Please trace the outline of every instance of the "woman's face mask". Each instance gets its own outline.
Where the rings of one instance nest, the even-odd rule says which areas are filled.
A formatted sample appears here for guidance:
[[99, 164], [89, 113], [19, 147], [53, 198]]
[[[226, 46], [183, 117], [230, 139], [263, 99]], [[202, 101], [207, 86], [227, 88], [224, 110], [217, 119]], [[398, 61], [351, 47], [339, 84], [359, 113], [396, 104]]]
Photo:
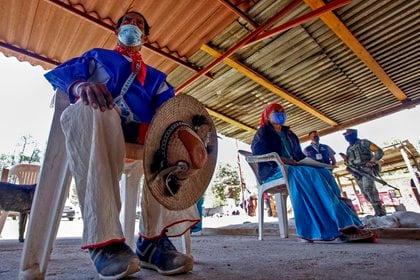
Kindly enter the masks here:
[[284, 125], [286, 121], [287, 117], [286, 113], [282, 112], [273, 112], [271, 115], [271, 121], [276, 124], [280, 125]]
[[140, 46], [142, 43], [141, 39], [142, 37], [142, 32], [137, 26], [128, 24], [126, 25], [122, 25], [119, 30], [118, 35], [118, 40], [126, 46], [131, 47], [136, 46]]

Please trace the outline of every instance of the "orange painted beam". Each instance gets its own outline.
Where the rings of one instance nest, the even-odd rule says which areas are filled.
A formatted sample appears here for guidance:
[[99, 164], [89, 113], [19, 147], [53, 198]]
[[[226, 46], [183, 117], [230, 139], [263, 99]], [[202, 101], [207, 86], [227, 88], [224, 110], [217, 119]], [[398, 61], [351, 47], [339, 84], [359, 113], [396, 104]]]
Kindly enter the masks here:
[[[291, 103], [327, 123], [332, 126], [337, 125], [337, 122], [329, 118], [317, 109], [313, 107], [304, 101], [294, 96], [285, 90], [274, 84], [265, 77], [246, 66], [233, 59], [229, 58], [225, 58], [224, 63], [235, 69], [250, 79], [257, 83]], [[222, 54], [207, 45], [202, 45], [201, 50], [211, 55], [216, 58], [222, 57]]]
[[[327, 135], [354, 126], [370, 121], [384, 117], [393, 114], [402, 110], [415, 108], [416, 106], [420, 105], [420, 98], [408, 100], [397, 105], [384, 110], [380, 110], [351, 120], [343, 122], [336, 126], [327, 128], [326, 129], [318, 130], [318, 134], [321, 136]], [[305, 142], [309, 140], [309, 136], [307, 135], [299, 137], [301, 142]]]
[[248, 131], [252, 133], [256, 133], [257, 129], [254, 128], [246, 125], [233, 119], [226, 116], [217, 112], [206, 107], [207, 112], [212, 116], [220, 119], [228, 123], [238, 127], [244, 130]]
[[[403, 101], [408, 98], [405, 94], [395, 83], [378, 63], [372, 56], [351, 32], [341, 20], [332, 12], [327, 12], [320, 16], [320, 19], [343, 41], [366, 65], [377, 77], [388, 89], [399, 101]], [[318, 9], [326, 5], [322, 0], [304, 0], [306, 4], [310, 6], [313, 10]]]

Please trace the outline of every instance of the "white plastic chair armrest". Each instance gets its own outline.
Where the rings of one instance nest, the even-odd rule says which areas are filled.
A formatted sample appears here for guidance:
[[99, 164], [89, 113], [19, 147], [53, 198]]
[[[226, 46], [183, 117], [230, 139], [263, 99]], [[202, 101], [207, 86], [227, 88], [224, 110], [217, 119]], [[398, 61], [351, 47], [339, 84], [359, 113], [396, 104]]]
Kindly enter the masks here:
[[272, 161], [276, 162], [280, 167], [284, 166], [284, 163], [276, 152], [273, 152], [265, 154], [262, 155], [258, 155], [246, 156], [246, 160], [251, 163], [269, 162]]
[[275, 162], [280, 169], [283, 175], [285, 180], [288, 181], [288, 174], [287, 169], [284, 162], [281, 159], [277, 152], [272, 152], [270, 153], [265, 154], [261, 155], [258, 155], [246, 156], [246, 161], [250, 163], [272, 162]]

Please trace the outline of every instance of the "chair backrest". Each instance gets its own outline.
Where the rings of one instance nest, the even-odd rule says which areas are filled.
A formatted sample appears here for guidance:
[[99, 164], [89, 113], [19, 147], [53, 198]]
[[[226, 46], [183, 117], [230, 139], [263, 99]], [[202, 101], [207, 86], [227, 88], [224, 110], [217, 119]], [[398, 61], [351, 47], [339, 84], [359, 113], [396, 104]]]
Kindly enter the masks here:
[[254, 162], [249, 162], [247, 159], [248, 156], [252, 156], [253, 154], [251, 152], [243, 150], [238, 150], [238, 153], [245, 157], [245, 158], [247, 162], [251, 168], [256, 178], [259, 185], [263, 184], [259, 176], [258, 171], [258, 163]]
[[38, 175], [40, 170], [40, 166], [38, 165], [26, 164], [18, 164], [9, 168], [9, 176], [12, 177], [12, 182], [26, 185], [33, 184], [37, 183]]

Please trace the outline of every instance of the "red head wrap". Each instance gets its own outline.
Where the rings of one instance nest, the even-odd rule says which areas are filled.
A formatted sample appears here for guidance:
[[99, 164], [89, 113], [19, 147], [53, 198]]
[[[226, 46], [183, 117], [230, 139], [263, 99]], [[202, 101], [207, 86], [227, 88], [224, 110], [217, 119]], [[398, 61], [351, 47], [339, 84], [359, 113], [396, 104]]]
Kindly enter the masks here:
[[262, 126], [266, 124], [266, 123], [269, 119], [269, 115], [275, 110], [282, 110], [284, 109], [282, 105], [275, 103], [268, 105], [264, 110], [261, 116], [260, 126]]

